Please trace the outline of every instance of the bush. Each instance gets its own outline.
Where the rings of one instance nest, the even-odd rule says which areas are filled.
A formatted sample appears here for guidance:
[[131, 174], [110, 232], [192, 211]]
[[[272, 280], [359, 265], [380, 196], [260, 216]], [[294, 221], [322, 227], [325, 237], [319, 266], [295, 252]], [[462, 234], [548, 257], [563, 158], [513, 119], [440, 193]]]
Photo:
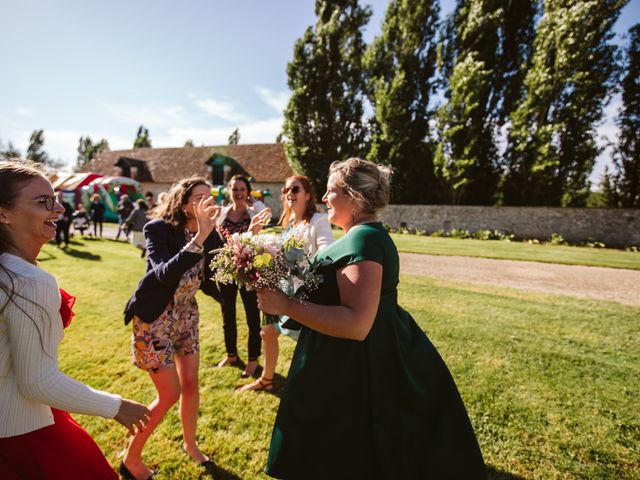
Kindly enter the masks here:
[[567, 243], [562, 236], [562, 235], [556, 233], [552, 233], [549, 243], [553, 245], [567, 245]]

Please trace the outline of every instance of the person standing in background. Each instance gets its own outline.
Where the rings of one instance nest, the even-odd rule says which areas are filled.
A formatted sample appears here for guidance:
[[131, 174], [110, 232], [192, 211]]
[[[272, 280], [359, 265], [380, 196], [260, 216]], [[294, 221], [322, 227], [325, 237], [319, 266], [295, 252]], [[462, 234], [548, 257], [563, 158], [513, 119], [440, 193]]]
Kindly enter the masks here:
[[73, 212], [74, 211], [71, 205], [64, 200], [64, 196], [62, 191], [58, 191], [56, 195], [58, 203], [64, 207], [64, 211], [59, 219], [56, 223], [57, 227], [56, 231], [55, 242], [59, 248], [63, 241], [67, 248], [69, 245], [69, 232], [71, 224]]
[[141, 257], [144, 258], [146, 251], [146, 244], [143, 232], [144, 227], [149, 220], [147, 215], [148, 211], [148, 206], [142, 198], [135, 201], [136, 207], [125, 222], [126, 227], [132, 232], [131, 243], [137, 248], [141, 249]]
[[103, 237], [103, 226], [105, 207], [101, 202], [99, 194], [96, 193], [91, 196], [91, 202], [89, 211], [92, 223], [93, 223], [94, 237], [98, 238], [98, 230], [99, 232], [99, 237]]
[[117, 234], [114, 240], [118, 240], [121, 233], [124, 231], [125, 239], [128, 239], [129, 235], [129, 230], [126, 225], [126, 220], [134, 209], [134, 206], [127, 194], [123, 194], [120, 199], [118, 203], [117, 209], [118, 217], [119, 224]]

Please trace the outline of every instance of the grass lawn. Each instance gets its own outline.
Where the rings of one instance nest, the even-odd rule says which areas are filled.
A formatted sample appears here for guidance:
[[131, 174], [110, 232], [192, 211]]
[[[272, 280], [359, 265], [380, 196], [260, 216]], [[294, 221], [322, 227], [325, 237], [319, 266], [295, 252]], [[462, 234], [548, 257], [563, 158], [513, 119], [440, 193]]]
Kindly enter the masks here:
[[[515, 242], [492, 240], [460, 239], [391, 233], [399, 252], [436, 255], [450, 255], [526, 261], [561, 264], [594, 266], [640, 270], [640, 253], [636, 252], [605, 248], [596, 248], [543, 244], [531, 244], [523, 242]], [[336, 240], [343, 235], [343, 230], [333, 229], [333, 235]], [[279, 226], [268, 231], [279, 232]]]
[[458, 239], [401, 234], [391, 234], [400, 252], [439, 255], [454, 255], [551, 263], [594, 266], [640, 270], [640, 253], [620, 250], [544, 244], [531, 244], [523, 242], [513, 242], [493, 240]]
[[[604, 302], [439, 281], [403, 276], [400, 286], [400, 301], [427, 333], [448, 364], [465, 401], [492, 479], [640, 479], [640, 309]], [[67, 254], [49, 245], [42, 250], [40, 267], [56, 275], [62, 288], [77, 296], [76, 316], [60, 348], [60, 369], [86, 383], [147, 403], [155, 397], [149, 377], [130, 364], [130, 328], [123, 325], [121, 311], [145, 268], [137, 250], [128, 244], [88, 239], [75, 242]], [[199, 441], [203, 451], [212, 454], [217, 465], [213, 479], [267, 479], [263, 471], [280, 392], [294, 347], [292, 340], [283, 338], [275, 394], [236, 394], [240, 369], [214, 367], [225, 354], [219, 306], [201, 295], [201, 414], [199, 422]], [[175, 407], [151, 438], [145, 451], [146, 462], [159, 469], [159, 479], [198, 478], [202, 472], [180, 451], [181, 431]], [[112, 420], [76, 415], [77, 420], [93, 435], [114, 467], [127, 440], [127, 431]], [[239, 354], [246, 360], [246, 324], [239, 318]], [[442, 239], [400, 236], [401, 241], [419, 239], [421, 245], [439, 245]], [[488, 247], [504, 245], [500, 242], [478, 242]], [[471, 242], [447, 240], [448, 244]]]

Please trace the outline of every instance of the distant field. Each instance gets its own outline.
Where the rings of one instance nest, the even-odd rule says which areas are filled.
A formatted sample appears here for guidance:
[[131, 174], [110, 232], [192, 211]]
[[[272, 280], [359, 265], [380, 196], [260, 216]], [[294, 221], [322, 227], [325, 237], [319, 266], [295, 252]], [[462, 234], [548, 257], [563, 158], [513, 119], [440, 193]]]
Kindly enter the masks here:
[[[399, 286], [400, 301], [432, 339], [453, 373], [477, 434], [492, 480], [555, 479], [640, 479], [640, 337], [638, 330], [639, 309], [611, 303], [478, 286], [404, 276]], [[130, 329], [122, 324], [122, 309], [145, 268], [137, 250], [128, 244], [102, 240], [74, 242], [68, 254], [46, 245], [40, 259], [41, 267], [57, 276], [61, 286], [78, 297], [76, 316], [59, 350], [61, 370], [92, 385], [149, 403], [155, 395], [149, 377], [130, 364]], [[201, 294], [201, 408], [199, 442], [205, 452], [212, 454], [217, 465], [213, 479], [267, 479], [263, 471], [280, 391], [295, 344], [289, 339], [282, 339], [275, 394], [236, 394], [233, 388], [241, 382], [238, 368], [216, 369], [215, 364], [225, 354], [219, 306]], [[198, 478], [202, 472], [180, 452], [181, 431], [175, 407], [152, 437], [145, 452], [146, 462], [159, 469], [159, 479]], [[90, 431], [114, 467], [127, 440], [126, 430], [111, 420], [77, 415], [78, 421]], [[458, 242], [510, 248], [518, 244], [397, 236], [398, 245], [414, 240], [434, 254], [437, 246], [451, 253]], [[246, 360], [246, 328], [244, 318], [239, 318], [239, 354]]]

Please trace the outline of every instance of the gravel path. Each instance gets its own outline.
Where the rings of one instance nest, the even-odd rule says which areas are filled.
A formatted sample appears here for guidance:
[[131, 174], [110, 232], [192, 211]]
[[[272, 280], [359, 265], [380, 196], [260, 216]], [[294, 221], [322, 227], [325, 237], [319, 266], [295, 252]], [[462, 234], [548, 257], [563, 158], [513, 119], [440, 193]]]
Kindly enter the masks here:
[[629, 305], [640, 306], [640, 271], [599, 267], [564, 265], [522, 261], [503, 260], [455, 256], [439, 256], [405, 253], [400, 253], [400, 268], [402, 274], [419, 275], [433, 278], [504, 287], [602, 300], [614, 301]]

